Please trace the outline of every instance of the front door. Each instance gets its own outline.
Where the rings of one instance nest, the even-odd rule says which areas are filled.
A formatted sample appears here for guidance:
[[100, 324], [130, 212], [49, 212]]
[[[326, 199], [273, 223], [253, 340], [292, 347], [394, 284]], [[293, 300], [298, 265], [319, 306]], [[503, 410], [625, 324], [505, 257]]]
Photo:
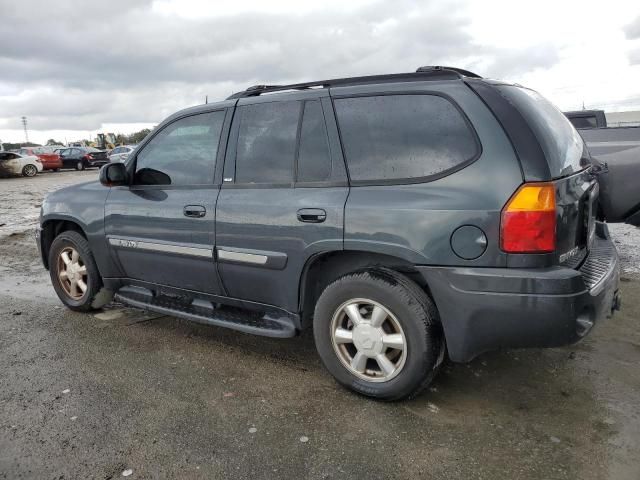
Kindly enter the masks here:
[[267, 96], [239, 100], [231, 129], [229, 145], [225, 161], [224, 181], [217, 204], [216, 237], [218, 268], [228, 296], [277, 306], [293, 312], [297, 311], [299, 279], [305, 264], [315, 253], [343, 249], [343, 228], [344, 208], [348, 192], [347, 180], [330, 101], [325, 91], [290, 94], [290, 100], [275, 102]]
[[214, 180], [215, 165], [226, 113], [224, 109], [179, 118], [165, 125], [139, 150], [128, 169], [132, 174], [131, 185], [111, 188], [105, 207], [105, 229], [111, 253], [120, 266], [123, 277], [147, 282], [205, 293], [220, 294], [220, 287], [213, 255], [215, 236], [215, 205], [219, 189]]

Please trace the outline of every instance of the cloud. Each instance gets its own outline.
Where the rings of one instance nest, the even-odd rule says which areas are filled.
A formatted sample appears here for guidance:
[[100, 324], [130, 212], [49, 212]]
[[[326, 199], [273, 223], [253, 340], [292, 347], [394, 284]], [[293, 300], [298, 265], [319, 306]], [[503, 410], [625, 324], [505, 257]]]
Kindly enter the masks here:
[[630, 23], [624, 27], [625, 36], [629, 39], [640, 39], [640, 15], [636, 18]]
[[177, 15], [181, 3], [162, 2], [154, 4], [151, 0], [113, 0], [109, 2], [69, 1], [65, 3], [24, 0], [4, 5], [0, 58], [0, 128], [9, 128], [21, 115], [27, 115], [32, 129], [63, 129], [94, 130], [104, 123], [156, 122], [179, 108], [201, 102], [206, 94], [212, 99], [222, 99], [234, 91], [256, 83], [279, 83], [357, 75], [410, 71], [421, 65], [447, 64], [479, 69], [479, 74], [496, 77], [548, 67], [558, 61], [559, 53], [552, 44], [532, 44], [529, 48], [514, 50], [478, 45], [469, 32], [470, 19], [463, 2], [374, 1], [343, 9], [339, 7], [300, 11], [280, 9], [272, 12], [241, 9], [222, 15], [198, 15], [198, 11], [188, 11], [189, 15]]

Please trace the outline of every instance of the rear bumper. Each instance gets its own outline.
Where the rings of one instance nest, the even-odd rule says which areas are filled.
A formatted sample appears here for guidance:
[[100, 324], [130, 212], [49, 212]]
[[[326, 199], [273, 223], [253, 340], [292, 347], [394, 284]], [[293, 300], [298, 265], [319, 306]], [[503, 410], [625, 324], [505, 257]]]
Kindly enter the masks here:
[[583, 338], [599, 320], [611, 315], [614, 308], [618, 308], [620, 300], [618, 292], [619, 266], [617, 253], [604, 224], [598, 224], [598, 233], [588, 256], [579, 270], [563, 267], [539, 269], [431, 267], [417, 267], [427, 282], [439, 311], [451, 359], [460, 362], [469, 361], [481, 353], [502, 348], [549, 347], [571, 344]]
[[87, 165], [91, 167], [100, 167], [110, 162], [109, 161], [108, 159], [99, 159], [101, 160], [97, 160], [89, 161], [88, 160]]

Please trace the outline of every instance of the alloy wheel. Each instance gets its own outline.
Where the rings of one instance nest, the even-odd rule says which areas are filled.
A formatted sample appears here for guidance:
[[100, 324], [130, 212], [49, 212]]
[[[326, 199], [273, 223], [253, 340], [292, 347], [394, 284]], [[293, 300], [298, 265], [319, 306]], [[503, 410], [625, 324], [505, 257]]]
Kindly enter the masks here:
[[37, 173], [37, 168], [33, 165], [29, 164], [24, 167], [24, 172], [27, 177], [32, 177], [36, 175]]
[[351, 299], [339, 306], [332, 319], [331, 326], [331, 339], [334, 350], [342, 364], [354, 375], [362, 379], [372, 382], [383, 382], [388, 381], [397, 376], [404, 366], [407, 355], [407, 344], [404, 332], [397, 318], [386, 308], [373, 300], [365, 299]]
[[58, 254], [58, 279], [63, 290], [68, 296], [74, 300], [79, 300], [84, 296], [88, 288], [88, 275], [86, 266], [76, 249], [72, 247], [66, 247]]

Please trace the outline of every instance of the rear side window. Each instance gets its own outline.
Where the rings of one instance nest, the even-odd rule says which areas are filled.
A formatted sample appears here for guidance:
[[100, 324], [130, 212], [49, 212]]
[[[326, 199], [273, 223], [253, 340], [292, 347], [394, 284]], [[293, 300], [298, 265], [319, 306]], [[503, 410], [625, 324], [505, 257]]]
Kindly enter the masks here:
[[141, 185], [192, 185], [211, 184], [213, 180], [215, 161], [225, 114], [224, 110], [185, 117], [175, 121], [165, 127], [146, 144], [137, 156], [134, 183]]
[[319, 100], [314, 100], [305, 102], [300, 135], [300, 143], [298, 159], [298, 164], [297, 181], [302, 182], [314, 182], [325, 181], [329, 179], [331, 175], [331, 159], [328, 139], [322, 107]]
[[580, 117], [574, 117], [570, 118], [570, 122], [573, 124], [575, 128], [597, 128], [597, 121], [595, 116], [582, 116]]
[[288, 101], [286, 102], [260, 103], [238, 107], [237, 114], [240, 115], [236, 156], [236, 183], [257, 183], [280, 184], [293, 182], [293, 169], [296, 146], [297, 131], [301, 106], [301, 101]]
[[581, 170], [589, 165], [588, 154], [583, 141], [580, 135], [565, 115], [550, 102], [533, 90], [511, 85], [501, 85], [497, 87], [500, 92], [508, 101], [514, 105], [530, 126], [546, 157], [553, 178], [566, 176]]
[[424, 179], [470, 162], [479, 154], [479, 147], [474, 133], [457, 108], [448, 100], [439, 96], [425, 95], [389, 95], [335, 99], [335, 107], [351, 180], [357, 182], [392, 181], [406, 179]]

